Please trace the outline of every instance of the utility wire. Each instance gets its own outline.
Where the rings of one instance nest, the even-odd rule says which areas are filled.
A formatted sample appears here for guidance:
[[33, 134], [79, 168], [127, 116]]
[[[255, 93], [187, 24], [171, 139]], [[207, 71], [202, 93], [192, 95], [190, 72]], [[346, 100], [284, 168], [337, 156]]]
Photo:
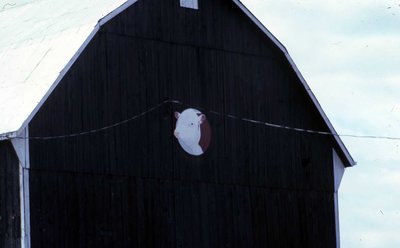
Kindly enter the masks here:
[[225, 117], [236, 120], [245, 121], [243, 122], [267, 126], [270, 127], [284, 129], [299, 132], [331, 136], [346, 137], [356, 138], [373, 139], [400, 140], [400, 137], [366, 135], [344, 134], [340, 134], [322, 131], [292, 127], [284, 125], [275, 124], [267, 122], [246, 118], [238, 117], [234, 115], [228, 114], [222, 114], [218, 112], [212, 110], [208, 110], [200, 107], [196, 107], [176, 100], [166, 100], [150, 108], [145, 111], [122, 121], [106, 126], [99, 128], [81, 132], [69, 134], [52, 136], [43, 136], [24, 137], [20, 136], [14, 137], [12, 135], [8, 134], [0, 136], [0, 138], [15, 139], [43, 140], [48, 140], [68, 138], [86, 135], [101, 132], [113, 128], [117, 127], [142, 117], [166, 104], [177, 104], [198, 109], [206, 112]]

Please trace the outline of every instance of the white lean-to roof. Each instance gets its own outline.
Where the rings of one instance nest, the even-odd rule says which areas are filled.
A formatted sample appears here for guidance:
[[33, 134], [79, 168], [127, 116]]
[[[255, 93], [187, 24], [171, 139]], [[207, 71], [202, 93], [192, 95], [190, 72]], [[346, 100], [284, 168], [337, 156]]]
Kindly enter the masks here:
[[[0, 134], [0, 140], [12, 137], [25, 127], [47, 97], [62, 78], [68, 69], [97, 31], [101, 25], [134, 3], [139, 0], [70, 0], [66, 1], [56, 0], [20, 0], [15, 3], [9, 3], [0, 1]], [[232, 0], [285, 54], [332, 133], [336, 132], [312, 92], [283, 45], [257, 20], [239, 0]], [[339, 137], [335, 136], [336, 141], [350, 165], [355, 165], [354, 161]]]

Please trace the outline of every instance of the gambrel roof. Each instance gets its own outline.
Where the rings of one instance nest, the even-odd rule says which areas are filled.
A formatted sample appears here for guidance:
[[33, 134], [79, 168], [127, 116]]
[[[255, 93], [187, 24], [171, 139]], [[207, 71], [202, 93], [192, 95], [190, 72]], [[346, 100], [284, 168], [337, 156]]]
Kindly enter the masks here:
[[[139, 0], [71, 0], [67, 1], [53, 0], [22, 0], [15, 4], [7, 3], [0, 7], [0, 112], [1, 119], [0, 124], [0, 140], [15, 137], [29, 122], [69, 69], [74, 62], [102, 25]], [[332, 125], [319, 104], [316, 98], [292, 60], [285, 47], [262, 25], [239, 0], [232, 0], [280, 49], [290, 63], [332, 133], [336, 133]], [[355, 165], [354, 161], [338, 135], [333, 137], [340, 148], [348, 166]]]

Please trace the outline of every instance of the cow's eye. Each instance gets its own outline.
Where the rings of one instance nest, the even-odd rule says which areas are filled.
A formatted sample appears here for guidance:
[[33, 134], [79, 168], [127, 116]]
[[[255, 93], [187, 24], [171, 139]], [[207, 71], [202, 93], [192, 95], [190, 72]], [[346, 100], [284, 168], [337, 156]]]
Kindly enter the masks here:
[[195, 123], [191, 123], [192, 127], [194, 124]]

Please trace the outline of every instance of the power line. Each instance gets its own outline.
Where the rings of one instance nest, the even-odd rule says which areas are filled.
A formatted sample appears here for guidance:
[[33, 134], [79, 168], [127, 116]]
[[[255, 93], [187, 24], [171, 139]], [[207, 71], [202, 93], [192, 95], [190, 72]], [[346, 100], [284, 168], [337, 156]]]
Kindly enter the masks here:
[[57, 139], [68, 138], [86, 135], [101, 132], [113, 128], [117, 127], [142, 117], [166, 104], [177, 104], [198, 109], [209, 113], [236, 120], [245, 121], [243, 122], [250, 123], [288, 130], [299, 132], [315, 134], [324, 135], [343, 137], [360, 138], [369, 139], [373, 139], [400, 140], [400, 137], [399, 137], [368, 135], [344, 134], [340, 134], [322, 131], [307, 129], [300, 128], [277, 124], [246, 118], [244, 118], [229, 114], [223, 114], [216, 111], [210, 110], [200, 107], [193, 106], [176, 100], [166, 100], [136, 115], [122, 121], [106, 126], [99, 128], [81, 132], [69, 134], [52, 136], [46, 136], [20, 137], [22, 136], [13, 137], [8, 134], [1, 136], [0, 137], [1, 138], [13, 139], [11, 138], [19, 139], [42, 140], [48, 140]]
[[45, 140], [58, 139], [74, 137], [81, 136], [89, 134], [91, 134], [103, 131], [122, 125], [139, 118], [155, 110], [164, 105], [164, 104], [171, 103], [170, 99], [162, 102], [157, 105], [152, 107], [145, 111], [140, 113], [141, 114], [136, 115], [122, 121], [106, 126], [99, 128], [81, 132], [77, 133], [62, 135], [53, 136], [33, 137], [22, 137], [18, 136], [14, 138], [18, 139], [22, 139], [41, 140]]
[[[299, 132], [303, 132], [324, 135], [326, 135], [342, 137], [363, 138], [372, 139], [381, 139], [396, 140], [400, 140], [400, 137], [382, 136], [366, 135], [344, 134], [340, 134], [322, 131], [320, 131], [308, 129], [299, 128], [288, 126], [276, 124], [245, 118], [243, 118], [228, 114], [222, 114], [215, 111], [209, 111], [203, 108], [199, 107], [193, 107], [210, 113], [211, 113], [227, 117], [233, 119], [239, 120], [251, 123], [263, 125], [271, 127], [278, 128], [295, 131]], [[190, 105], [174, 100], [174, 102], [190, 107], [192, 107]]]

